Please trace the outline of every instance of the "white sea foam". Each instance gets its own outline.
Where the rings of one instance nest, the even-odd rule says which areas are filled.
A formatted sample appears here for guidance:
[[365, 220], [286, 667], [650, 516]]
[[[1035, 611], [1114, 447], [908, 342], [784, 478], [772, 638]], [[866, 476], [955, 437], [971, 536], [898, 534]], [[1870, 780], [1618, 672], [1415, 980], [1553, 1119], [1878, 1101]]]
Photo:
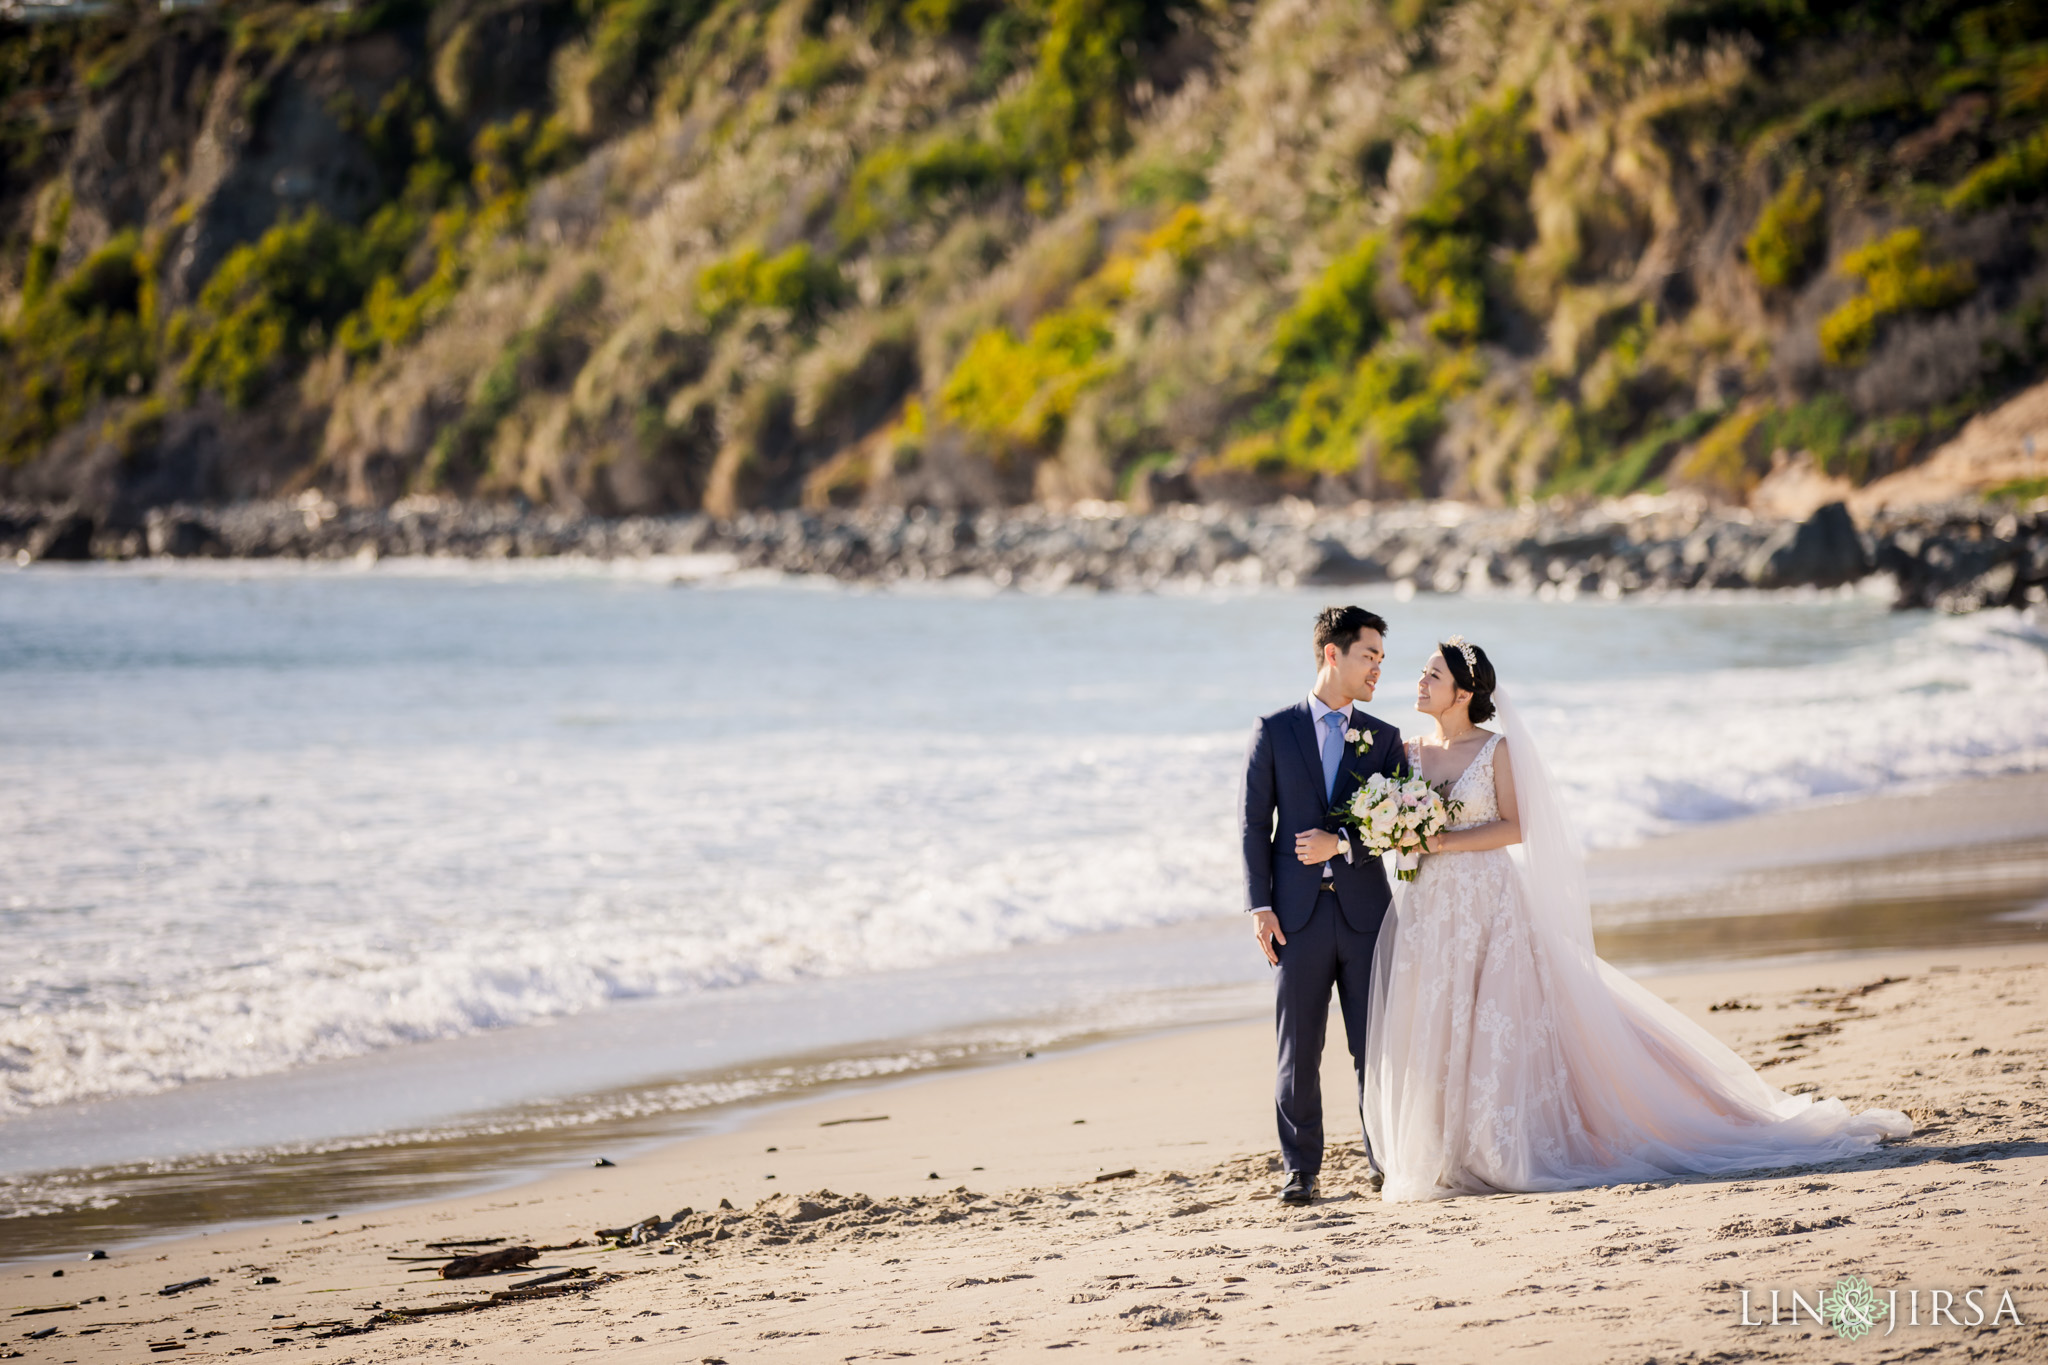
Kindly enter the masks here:
[[2048, 768], [2048, 637], [2013, 613], [1990, 613], [1964, 618], [1924, 618], [1916, 631], [1852, 651], [1824, 665], [1733, 668], [1622, 680], [1549, 681], [1533, 688], [1532, 724], [1550, 749], [1590, 846], [1611, 848], [1683, 825], [1846, 797], [1924, 789], [1955, 780]]
[[[1293, 697], [1309, 600], [922, 599], [761, 589], [706, 596], [619, 582], [371, 583], [358, 578], [164, 584], [113, 578], [0, 598], [11, 711], [0, 723], [0, 910], [9, 956], [0, 973], [0, 1112], [158, 1090], [739, 983], [868, 972], [1239, 909], [1233, 805], [1246, 719]], [[1457, 627], [1487, 646], [1521, 688], [1592, 843], [1615, 845], [1683, 823], [1968, 775], [2048, 767], [2048, 668], [2042, 635], [2015, 615], [1896, 619], [1858, 603], [1663, 609], [1471, 602], [1420, 598], [1397, 624], [1396, 659]], [[1405, 724], [1406, 667], [1395, 667], [1374, 712]]]

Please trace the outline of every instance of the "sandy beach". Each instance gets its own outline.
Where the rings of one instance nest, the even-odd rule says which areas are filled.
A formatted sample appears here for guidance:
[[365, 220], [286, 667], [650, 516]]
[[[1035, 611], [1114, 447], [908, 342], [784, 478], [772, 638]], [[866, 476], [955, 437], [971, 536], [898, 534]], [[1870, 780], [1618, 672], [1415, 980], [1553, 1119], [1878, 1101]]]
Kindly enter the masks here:
[[[647, 1361], [986, 1359], [1059, 1348], [1089, 1359], [1137, 1349], [1176, 1359], [1628, 1360], [2041, 1359], [2048, 1351], [2048, 1281], [2041, 1210], [2048, 1199], [2048, 948], [2025, 946], [1906, 953], [1658, 976], [1653, 986], [1786, 1086], [1909, 1111], [1914, 1137], [1851, 1163], [1720, 1179], [1392, 1206], [1369, 1193], [1348, 1144], [1332, 1150], [1320, 1203], [1297, 1212], [1276, 1203], [1269, 1110], [1270, 1032], [1262, 1023], [1211, 1027], [792, 1103], [733, 1131], [487, 1196], [198, 1236], [62, 1266], [17, 1264], [6, 1272], [0, 1355], [51, 1362], [327, 1351], [326, 1361], [549, 1361], [584, 1352]], [[1921, 1321], [1852, 1345], [1812, 1322], [1768, 1324], [1771, 1291], [1813, 1298], [1851, 1272], [1918, 1300]], [[433, 1244], [487, 1239], [540, 1249], [516, 1271], [455, 1282], [436, 1278]], [[599, 1247], [593, 1234], [652, 1219], [635, 1246]], [[1927, 1321], [1935, 1289], [1956, 1295], [1949, 1320]], [[1326, 1066], [1327, 1092], [1343, 1094], [1340, 1068]]]

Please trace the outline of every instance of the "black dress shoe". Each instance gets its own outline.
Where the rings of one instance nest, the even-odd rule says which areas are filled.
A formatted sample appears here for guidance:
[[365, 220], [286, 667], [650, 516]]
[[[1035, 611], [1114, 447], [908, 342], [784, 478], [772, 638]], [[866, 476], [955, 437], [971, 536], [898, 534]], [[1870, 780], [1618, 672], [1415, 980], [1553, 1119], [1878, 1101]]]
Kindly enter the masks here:
[[1315, 1180], [1313, 1176], [1300, 1172], [1292, 1172], [1279, 1195], [1280, 1202], [1295, 1206], [1306, 1206], [1312, 1202], [1315, 1192]]
[[1384, 1173], [1374, 1169], [1369, 1176], [1369, 1184], [1372, 1191], [1376, 1193], [1381, 1192], [1384, 1182]]

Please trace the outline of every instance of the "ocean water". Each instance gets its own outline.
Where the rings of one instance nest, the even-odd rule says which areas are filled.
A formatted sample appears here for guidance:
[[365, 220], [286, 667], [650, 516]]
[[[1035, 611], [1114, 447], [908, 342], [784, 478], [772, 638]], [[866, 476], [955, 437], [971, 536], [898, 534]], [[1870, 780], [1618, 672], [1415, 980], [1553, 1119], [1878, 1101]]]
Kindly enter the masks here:
[[1615, 602], [1287, 591], [1141, 596], [866, 590], [573, 564], [450, 569], [388, 562], [371, 569], [223, 566], [47, 568], [0, 573], [0, 1149], [12, 1124], [98, 1102], [386, 1055], [659, 1001], [715, 1011], [722, 993], [867, 978], [1227, 919], [1237, 907], [1233, 799], [1249, 719], [1306, 693], [1311, 615], [1331, 598], [1357, 599], [1390, 617], [1389, 664], [1372, 712], [1417, 733], [1412, 678], [1437, 638], [1456, 630], [1485, 647], [1526, 706], [1594, 848], [1629, 844], [1687, 824], [1984, 774], [2048, 769], [2048, 633], [2018, 614], [1901, 615], [1858, 595]]

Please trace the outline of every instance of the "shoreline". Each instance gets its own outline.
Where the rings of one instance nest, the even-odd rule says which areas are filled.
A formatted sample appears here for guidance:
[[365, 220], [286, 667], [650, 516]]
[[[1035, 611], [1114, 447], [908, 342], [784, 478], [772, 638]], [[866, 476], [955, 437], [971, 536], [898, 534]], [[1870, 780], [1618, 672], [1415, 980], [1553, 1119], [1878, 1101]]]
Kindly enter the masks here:
[[[1091, 1011], [1078, 996], [1053, 1015], [1007, 1013], [856, 1042], [815, 1041], [808, 1050], [743, 1058], [714, 1073], [641, 1062], [645, 1077], [613, 1060], [611, 1085], [369, 1133], [337, 1132], [273, 1147], [222, 1147], [86, 1167], [47, 1167], [17, 1178], [74, 1192], [97, 1181], [129, 1211], [112, 1219], [90, 1215], [89, 1207], [13, 1220], [27, 1238], [11, 1262], [68, 1254], [44, 1248], [83, 1236], [126, 1247], [186, 1236], [195, 1224], [245, 1227], [319, 1197], [355, 1211], [393, 1206], [360, 1192], [387, 1186], [420, 1190], [397, 1205], [521, 1187], [573, 1151], [659, 1148], [752, 1122], [748, 1114], [859, 1087], [987, 1069], [1022, 1051], [1065, 1051], [1257, 1016], [1266, 1007], [1257, 972], [1233, 973], [1238, 923], [1201, 921], [1016, 950], [913, 973], [895, 985], [858, 978], [770, 989], [764, 997], [661, 1002], [334, 1063], [281, 1075], [199, 1084], [101, 1109], [35, 1116], [34, 1130], [119, 1121], [164, 1133], [188, 1110], [249, 1111], [301, 1092], [331, 1093], [325, 1107], [355, 1109], [348, 1086], [432, 1090], [436, 1056], [465, 1071], [520, 1056], [528, 1073], [597, 1047], [607, 1057], [688, 1024], [689, 1011], [787, 1010], [775, 1001], [825, 991], [853, 1009], [863, 989], [919, 990], [944, 1001], [982, 975], [1085, 976], [1115, 944], [1182, 965], [1160, 969], [1188, 979]], [[2048, 943], [2048, 773], [2030, 773], [1717, 822], [1593, 856], [1591, 870], [1599, 951], [1634, 976], [1656, 985], [1701, 972], [1735, 973], [1856, 962], [1915, 947]], [[894, 1069], [858, 1074], [870, 1055]], [[224, 1221], [201, 1210], [242, 1210]]]
[[[1919, 1132], [1864, 1159], [1741, 1177], [1391, 1207], [1368, 1196], [1353, 1161], [1334, 1146], [1319, 1206], [1299, 1213], [1270, 1202], [1269, 1028], [1259, 1022], [1198, 1028], [777, 1105], [729, 1131], [670, 1144], [603, 1170], [567, 1169], [516, 1188], [378, 1211], [179, 1238], [64, 1268], [8, 1266], [7, 1312], [72, 1295], [95, 1303], [29, 1319], [0, 1318], [0, 1337], [30, 1360], [125, 1359], [141, 1341], [184, 1337], [194, 1357], [269, 1347], [281, 1321], [294, 1342], [327, 1332], [345, 1359], [530, 1361], [595, 1347], [632, 1358], [816, 1359], [881, 1349], [954, 1360], [1062, 1344], [1107, 1355], [1139, 1341], [1275, 1349], [1303, 1333], [1339, 1345], [1354, 1331], [1411, 1359], [1469, 1360], [1475, 1350], [1595, 1341], [1610, 1350], [1698, 1344], [1670, 1324], [1681, 1309], [1696, 1335], [1740, 1338], [1725, 1304], [1697, 1305], [1699, 1284], [1829, 1284], [1836, 1269], [2014, 1289], [2028, 1326], [1954, 1334], [1932, 1345], [2017, 1360], [2040, 1348], [2048, 1297], [2025, 1225], [2048, 1160], [2035, 1120], [2012, 1104], [2048, 1076], [2048, 946], [1870, 955], [1847, 962], [1659, 976], [1653, 988], [1765, 1068], [1773, 1084], [1909, 1109]], [[456, 1236], [582, 1246], [540, 1255], [532, 1274], [589, 1268], [561, 1304], [517, 1304], [403, 1321], [388, 1312], [478, 1301], [522, 1274], [449, 1284], [384, 1258]], [[718, 1207], [728, 1238], [596, 1249], [591, 1230]], [[1769, 1344], [1797, 1359], [1829, 1359], [1830, 1335], [1776, 1333]], [[1607, 1306], [1561, 1338], [1556, 1315], [1588, 1297]], [[1915, 1191], [1932, 1176], [1942, 1217], [1919, 1225]], [[168, 1298], [158, 1288], [203, 1276], [214, 1283]], [[1325, 1086], [1342, 1085], [1339, 1049], [1325, 1057]], [[24, 1341], [23, 1322], [59, 1326], [53, 1338]]]
[[291, 501], [157, 507], [125, 519], [97, 519], [70, 507], [0, 502], [0, 559], [17, 563], [186, 559], [364, 561], [393, 557], [493, 561], [580, 556], [601, 562], [668, 559], [873, 585], [981, 580], [996, 589], [1153, 591], [1176, 586], [1386, 585], [1401, 593], [1497, 590], [1560, 598], [1722, 590], [1824, 589], [1859, 583], [1889, 587], [1896, 605], [1959, 612], [2048, 602], [2048, 506], [1961, 502], [1911, 510], [1881, 510], [1862, 526], [1837, 502], [1799, 521], [1719, 507], [1689, 495], [1638, 496], [1588, 507], [1549, 505], [1502, 509], [1446, 502], [1318, 507], [1301, 501], [1249, 508], [1186, 504], [1138, 514], [1119, 504], [1088, 504], [1064, 513], [1039, 507], [973, 511], [932, 508], [753, 512], [718, 521], [700, 513], [608, 519], [532, 508], [407, 499], [389, 508], [346, 507], [311, 493]]

